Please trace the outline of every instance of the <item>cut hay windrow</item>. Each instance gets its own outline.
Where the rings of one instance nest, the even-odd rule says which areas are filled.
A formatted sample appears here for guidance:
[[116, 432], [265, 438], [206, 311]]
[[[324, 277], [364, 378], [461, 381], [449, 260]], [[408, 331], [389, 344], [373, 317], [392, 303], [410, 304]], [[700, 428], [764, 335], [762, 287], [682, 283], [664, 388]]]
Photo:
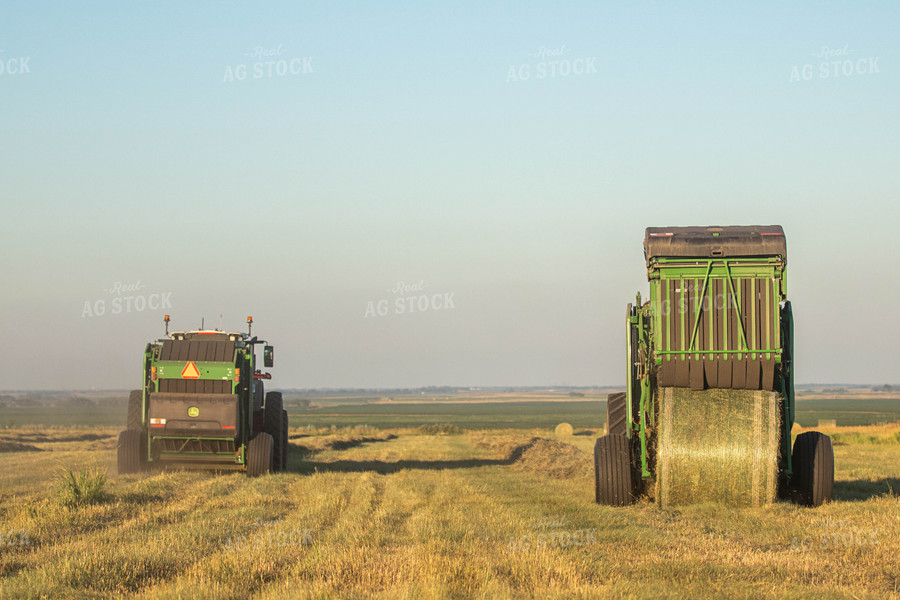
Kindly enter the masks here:
[[521, 454], [512, 464], [514, 469], [536, 473], [555, 479], [565, 479], [591, 476], [591, 467], [590, 456], [573, 445], [555, 440], [538, 438], [524, 448]]
[[43, 450], [30, 444], [25, 444], [13, 441], [5, 440], [0, 440], [0, 453], [13, 452], [39, 452]]
[[659, 438], [657, 446], [657, 467], [656, 497], [661, 506], [683, 505], [705, 502], [719, 502], [731, 505], [760, 505], [774, 501], [777, 491], [780, 395], [765, 391], [716, 389], [699, 391], [682, 388], [662, 388], [658, 395], [660, 405]]

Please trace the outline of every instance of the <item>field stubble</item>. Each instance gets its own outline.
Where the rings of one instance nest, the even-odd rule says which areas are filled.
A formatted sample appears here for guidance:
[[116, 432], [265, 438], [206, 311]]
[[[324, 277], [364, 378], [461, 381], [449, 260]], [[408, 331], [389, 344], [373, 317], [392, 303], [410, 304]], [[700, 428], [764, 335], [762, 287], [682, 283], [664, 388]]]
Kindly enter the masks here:
[[[836, 501], [814, 510], [783, 503], [737, 510], [713, 503], [663, 510], [646, 501], [624, 509], [596, 506], [592, 500], [591, 435], [557, 436], [547, 430], [511, 430], [434, 435], [442, 430], [291, 431], [290, 472], [250, 480], [240, 474], [175, 469], [134, 476], [115, 476], [115, 430], [27, 430], [3, 431], [0, 441], [37, 448], [5, 452], [0, 522], [4, 533], [0, 557], [0, 597], [159, 597], [163, 598], [472, 597], [497, 598], [546, 597], [900, 597], [900, 539], [900, 448], [891, 431], [846, 431], [836, 446]], [[65, 468], [75, 470], [106, 469], [110, 475], [104, 495], [93, 503], [66, 505], [55, 495]]]

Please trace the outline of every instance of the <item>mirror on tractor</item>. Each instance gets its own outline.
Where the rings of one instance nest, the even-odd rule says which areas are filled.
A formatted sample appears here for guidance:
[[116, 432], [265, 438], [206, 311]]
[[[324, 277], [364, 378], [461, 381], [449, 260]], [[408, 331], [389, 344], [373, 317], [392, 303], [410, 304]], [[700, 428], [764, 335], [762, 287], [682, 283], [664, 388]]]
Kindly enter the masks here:
[[274, 347], [270, 345], [264, 345], [264, 365], [267, 369], [273, 367], [274, 363]]

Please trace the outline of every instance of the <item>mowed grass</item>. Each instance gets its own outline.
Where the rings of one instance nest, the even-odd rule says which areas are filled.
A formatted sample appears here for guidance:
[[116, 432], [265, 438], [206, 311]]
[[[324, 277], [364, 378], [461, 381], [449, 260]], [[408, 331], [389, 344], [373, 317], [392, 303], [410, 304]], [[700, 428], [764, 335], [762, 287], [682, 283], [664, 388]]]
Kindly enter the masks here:
[[[0, 553], [0, 598], [35, 598], [283, 598], [369, 597], [384, 598], [606, 598], [610, 597], [865, 598], [900, 597], [900, 446], [886, 434], [882, 443], [844, 443], [836, 446], [836, 501], [815, 510], [782, 503], [765, 507], [736, 509], [710, 504], [662, 510], [646, 501], [624, 509], [593, 504], [591, 454], [594, 436], [557, 437], [547, 429], [468, 432], [456, 435], [424, 435], [413, 430], [312, 435], [293, 429], [288, 472], [250, 480], [240, 473], [173, 470], [126, 476], [115, 475], [115, 429], [98, 431], [10, 430], [0, 434], [5, 441], [39, 450], [4, 452], [0, 512], [4, 544]], [[55, 494], [65, 470], [105, 469], [109, 474], [104, 496], [92, 504], [66, 505]]]

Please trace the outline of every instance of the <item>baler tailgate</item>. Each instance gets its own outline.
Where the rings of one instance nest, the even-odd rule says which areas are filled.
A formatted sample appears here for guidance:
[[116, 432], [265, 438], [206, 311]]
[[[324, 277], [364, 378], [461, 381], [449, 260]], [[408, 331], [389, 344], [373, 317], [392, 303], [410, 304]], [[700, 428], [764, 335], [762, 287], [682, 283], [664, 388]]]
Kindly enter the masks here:
[[699, 277], [675, 276], [665, 273], [652, 283], [651, 293], [659, 312], [654, 319], [660, 347], [655, 351], [660, 368], [659, 385], [685, 387], [696, 389], [717, 388], [773, 390], [775, 365], [781, 360], [779, 321], [779, 299], [772, 278], [764, 275], [732, 277], [729, 261], [711, 261]]
[[163, 393], [159, 392], [151, 394], [149, 418], [151, 435], [184, 435], [194, 437], [214, 437], [233, 436], [237, 429], [239, 416], [238, 409], [238, 396], [234, 394], [203, 394]]

